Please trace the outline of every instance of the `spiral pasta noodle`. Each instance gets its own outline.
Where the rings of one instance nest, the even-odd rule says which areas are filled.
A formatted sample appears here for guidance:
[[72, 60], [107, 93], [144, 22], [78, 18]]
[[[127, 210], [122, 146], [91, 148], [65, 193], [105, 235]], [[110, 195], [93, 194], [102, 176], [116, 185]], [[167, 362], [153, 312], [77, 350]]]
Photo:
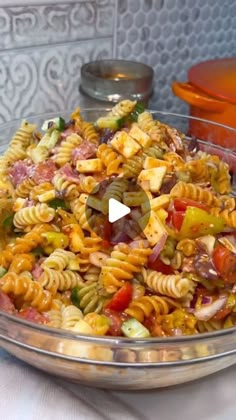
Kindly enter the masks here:
[[142, 241], [140, 245], [135, 248], [131, 248], [125, 244], [120, 244], [115, 246], [110, 256], [107, 260], [105, 264], [102, 268], [101, 273], [99, 278], [104, 288], [108, 293], [112, 293], [122, 286], [125, 280], [129, 280], [133, 278], [133, 274], [140, 272], [142, 268], [147, 262], [148, 257], [152, 251], [150, 249], [142, 248]]
[[[93, 123], [85, 120], [79, 107], [72, 113], [69, 122], [60, 117], [45, 121], [39, 133], [35, 126], [23, 121], [0, 160], [0, 307], [25, 319], [76, 333], [133, 337], [164, 337], [202, 333], [236, 326], [235, 240], [236, 220], [236, 200], [233, 194], [230, 169], [222, 157], [198, 151], [193, 143], [175, 128], [155, 119], [155, 114], [144, 109], [143, 105], [130, 100], [123, 100]], [[110, 223], [109, 210], [111, 197], [129, 208], [129, 212], [120, 220]], [[69, 344], [62, 344], [60, 351], [88, 358], [87, 346], [70, 348]], [[129, 354], [133, 362], [138, 359], [132, 350]], [[175, 358], [172, 353], [165, 358]], [[106, 360], [104, 355], [98, 360]]]
[[29, 195], [32, 189], [36, 184], [34, 180], [29, 178], [27, 178], [20, 183], [15, 190], [14, 195], [14, 197], [18, 197], [27, 198]]
[[96, 192], [96, 187], [100, 185], [99, 184], [93, 176], [81, 176], [80, 179], [79, 188], [80, 192], [83, 192], [88, 194], [92, 194]]
[[81, 129], [83, 138], [87, 141], [97, 144], [99, 143], [99, 135], [94, 126], [92, 123], [84, 121], [82, 124]]
[[82, 282], [77, 285], [77, 296], [79, 300], [79, 307], [83, 313], [85, 315], [91, 312], [93, 312], [100, 313], [103, 307], [103, 306], [105, 299], [104, 297], [99, 295], [97, 288], [98, 284], [96, 280], [95, 282], [86, 282], [84, 283]]
[[123, 100], [114, 106], [108, 114], [108, 116], [117, 117], [121, 118], [126, 116], [132, 112], [136, 104], [136, 101], [127, 100]]
[[63, 166], [64, 165], [68, 162], [70, 161], [72, 152], [75, 148], [81, 144], [83, 140], [78, 134], [75, 133], [70, 135], [64, 140], [63, 140], [60, 146], [58, 151], [55, 156], [55, 161], [59, 166]]
[[79, 191], [78, 184], [77, 184], [72, 181], [65, 179], [65, 178], [62, 174], [58, 173], [54, 176], [54, 177], [52, 182], [56, 190], [65, 197], [69, 199], [72, 199], [79, 195]]
[[149, 269], [150, 270], [142, 269], [142, 275], [144, 283], [153, 291], [159, 294], [171, 297], [178, 298], [182, 297], [188, 293], [192, 288], [192, 281], [179, 274], [175, 275], [165, 275]]
[[179, 181], [172, 189], [170, 193], [171, 197], [176, 198], [189, 198], [196, 201], [199, 201], [208, 205], [212, 205], [217, 202], [217, 198], [216, 197], [213, 193], [198, 186], [190, 183], [186, 183], [181, 181]]
[[54, 270], [44, 266], [44, 270], [42, 275], [40, 276], [39, 281], [45, 289], [50, 291], [54, 294], [58, 291], [62, 291], [69, 290], [76, 286], [81, 280], [81, 276], [76, 272], [69, 270]]
[[78, 262], [76, 265], [76, 260], [77, 260], [76, 256], [73, 252], [64, 250], [65, 249], [55, 249], [55, 250], [50, 256], [46, 258], [42, 264], [42, 267], [45, 268], [45, 267], [56, 270], [63, 270], [68, 267], [73, 267], [73, 264], [76, 269], [80, 268]]
[[138, 124], [140, 128], [152, 138], [152, 140], [157, 142], [157, 143], [161, 142], [162, 139], [159, 124], [153, 118], [151, 114], [148, 112], [146, 111], [138, 115]]
[[31, 225], [35, 225], [39, 223], [46, 223], [52, 221], [55, 215], [55, 210], [51, 208], [50, 208], [44, 203], [40, 204], [36, 204], [36, 206], [26, 207], [22, 209], [17, 212], [16, 213], [13, 220], [14, 225], [19, 229], [23, 230], [26, 226]]
[[140, 298], [133, 300], [125, 311], [125, 313], [143, 323], [144, 318], [150, 316], [154, 312], [155, 316], [164, 315], [168, 314], [171, 308], [180, 306], [175, 302], [168, 298], [159, 296], [144, 296]]
[[123, 174], [124, 177], [126, 178], [130, 178], [137, 177], [141, 170], [143, 165], [143, 160], [144, 160], [142, 156], [134, 156], [131, 158], [126, 160], [122, 166]]
[[30, 303], [31, 306], [36, 308], [41, 311], [45, 311], [49, 309], [52, 303], [52, 296], [50, 292], [46, 290], [44, 290], [42, 285], [38, 282], [32, 281], [29, 277], [25, 276], [20, 277], [20, 276], [13, 272], [8, 273], [0, 279], [0, 286], [1, 290], [7, 294], [11, 294], [15, 297], [21, 296], [25, 302]]
[[102, 144], [98, 147], [97, 152], [97, 157], [101, 159], [102, 162], [106, 169], [106, 172], [108, 176], [121, 173], [121, 164], [122, 164], [124, 160], [122, 156], [117, 153], [112, 147], [106, 144]]
[[199, 160], [192, 160], [188, 162], [184, 165], [184, 170], [185, 170], [189, 171], [193, 182], [197, 182], [208, 181], [209, 179], [209, 171], [205, 161], [201, 159], [197, 159]]

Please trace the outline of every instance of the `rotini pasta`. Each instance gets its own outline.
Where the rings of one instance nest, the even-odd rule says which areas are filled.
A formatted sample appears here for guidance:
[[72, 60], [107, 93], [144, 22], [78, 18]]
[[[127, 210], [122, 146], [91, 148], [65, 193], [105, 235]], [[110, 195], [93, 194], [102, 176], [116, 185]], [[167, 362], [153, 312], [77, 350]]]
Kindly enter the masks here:
[[115, 246], [113, 251], [111, 252], [111, 256], [107, 259], [105, 264], [102, 268], [100, 276], [100, 279], [104, 287], [107, 292], [112, 293], [122, 286], [125, 280], [129, 280], [133, 278], [134, 273], [140, 272], [142, 268], [147, 262], [148, 257], [152, 251], [148, 248], [142, 248], [142, 241], [140, 241], [136, 248], [131, 248], [125, 244], [120, 244]]
[[21, 296], [25, 302], [30, 303], [31, 306], [36, 308], [41, 311], [49, 310], [52, 302], [52, 296], [50, 292], [46, 290], [44, 290], [42, 285], [38, 282], [34, 282], [27, 276], [23, 276], [21, 277], [17, 274], [13, 272], [9, 272], [4, 276], [0, 280], [0, 284], [1, 290], [7, 294], [11, 294], [15, 297]]
[[52, 221], [55, 215], [55, 210], [51, 208], [50, 208], [44, 203], [40, 204], [36, 204], [38, 205], [30, 207], [26, 207], [20, 210], [15, 214], [13, 222], [16, 227], [21, 230], [25, 228], [26, 226], [31, 225], [35, 225], [39, 223], [46, 223]]
[[145, 284], [153, 291], [159, 294], [171, 297], [178, 298], [185, 296], [192, 288], [192, 281], [187, 278], [185, 278], [181, 275], [177, 274], [178, 275], [166, 275], [157, 272], [153, 270], [149, 270], [143, 269], [142, 272], [142, 277]]
[[208, 205], [213, 205], [218, 202], [216, 196], [211, 192], [198, 186], [193, 184], [180, 181], [179, 181], [172, 189], [170, 193], [173, 198], [187, 198], [195, 200], [195, 201], [199, 201]]
[[58, 290], [61, 291], [69, 290], [76, 286], [81, 281], [81, 277], [78, 273], [71, 270], [56, 270], [46, 267], [44, 267], [43, 272], [44, 273], [40, 276], [39, 281], [45, 289], [51, 291], [54, 295]]
[[97, 152], [97, 156], [102, 162], [106, 169], [106, 172], [108, 176], [121, 173], [121, 164], [122, 164], [124, 160], [122, 156], [117, 153], [112, 147], [106, 144], [102, 144], [98, 147]]
[[143, 297], [133, 300], [129, 306], [125, 311], [128, 315], [143, 323], [144, 317], [149, 317], [153, 312], [157, 318], [157, 316], [162, 315], [168, 314], [171, 309], [179, 306], [179, 304], [166, 297], [154, 296], [143, 296]]
[[[197, 334], [236, 326], [236, 263], [235, 258], [236, 200], [232, 193], [229, 167], [220, 157], [200, 151], [190, 150], [188, 140], [177, 129], [159, 121], [139, 103], [125, 99], [113, 107], [110, 111], [93, 123], [85, 121], [79, 108], [74, 111], [68, 123], [60, 117], [45, 122], [42, 127], [43, 135], [35, 127], [24, 120], [11, 140], [5, 153], [0, 159], [0, 294], [10, 301], [12, 310], [16, 315], [57, 328], [85, 334], [123, 336], [135, 338]], [[111, 197], [130, 208], [130, 213], [111, 224], [109, 210]], [[128, 356], [135, 360], [136, 353], [131, 351]], [[145, 191], [133, 188], [135, 183]], [[159, 353], [155, 351], [152, 356], [156, 360]], [[173, 358], [172, 353], [165, 358]]]

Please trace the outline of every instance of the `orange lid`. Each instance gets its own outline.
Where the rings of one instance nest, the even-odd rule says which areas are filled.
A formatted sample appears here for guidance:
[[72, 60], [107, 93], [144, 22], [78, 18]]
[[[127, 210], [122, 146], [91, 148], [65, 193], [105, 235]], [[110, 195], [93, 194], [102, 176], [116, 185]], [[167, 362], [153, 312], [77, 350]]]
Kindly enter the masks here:
[[191, 84], [200, 89], [209, 95], [226, 101], [232, 103], [236, 104], [236, 58], [226, 58], [224, 59], [217, 59], [203, 62], [191, 67], [188, 73], [188, 79]]

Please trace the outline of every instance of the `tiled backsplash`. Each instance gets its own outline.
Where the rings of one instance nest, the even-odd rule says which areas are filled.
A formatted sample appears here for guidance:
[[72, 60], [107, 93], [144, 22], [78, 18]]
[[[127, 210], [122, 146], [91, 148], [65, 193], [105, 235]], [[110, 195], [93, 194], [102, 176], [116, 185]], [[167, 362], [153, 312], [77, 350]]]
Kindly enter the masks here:
[[151, 103], [158, 109], [182, 112], [187, 112], [187, 106], [181, 101], [172, 95], [171, 84], [174, 79], [185, 80], [187, 71], [193, 64], [212, 58], [232, 56], [236, 56], [236, 0], [120, 0], [118, 10], [117, 57], [125, 59], [138, 59], [152, 66], [155, 70], [154, 95]]
[[154, 93], [151, 104], [159, 109], [186, 112], [186, 106], [172, 95], [170, 84], [175, 79], [185, 79], [187, 69], [195, 63], [210, 58], [236, 55], [236, 2], [232, 0], [80, 0], [59, 0], [56, 4], [51, 0], [10, 0], [6, 1], [0, 0], [0, 122], [31, 114], [74, 107], [78, 100], [78, 91], [80, 68], [83, 63], [94, 59], [115, 57], [142, 61], [152, 66], [155, 71]]
[[[26, 115], [64, 109], [73, 108], [78, 102], [78, 91], [80, 68], [84, 62], [101, 58], [107, 58], [113, 56], [113, 40], [115, 4], [115, 0], [82, 1], [70, 2], [64, 1], [64, 4], [56, 4], [52, 2], [41, 0], [44, 5], [36, 4], [36, 0], [29, 6], [16, 6], [0, 7], [0, 122]], [[21, 4], [21, 0], [17, 0], [14, 4]], [[31, 4], [31, 0], [27, 3]]]

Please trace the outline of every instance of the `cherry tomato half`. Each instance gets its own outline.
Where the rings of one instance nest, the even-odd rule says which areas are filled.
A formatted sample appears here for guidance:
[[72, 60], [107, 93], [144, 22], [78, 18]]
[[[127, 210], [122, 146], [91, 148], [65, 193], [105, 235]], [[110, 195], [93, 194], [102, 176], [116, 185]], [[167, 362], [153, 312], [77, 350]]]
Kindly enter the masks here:
[[115, 293], [110, 302], [106, 305], [106, 309], [110, 309], [114, 311], [121, 311], [125, 310], [128, 306], [132, 298], [132, 294], [133, 290], [131, 284], [127, 282]]
[[173, 202], [173, 203], [175, 210], [180, 211], [186, 211], [187, 207], [196, 207], [202, 209], [206, 211], [209, 211], [208, 207], [205, 204], [197, 202], [193, 200], [189, 199], [184, 199], [175, 198]]
[[229, 250], [225, 247], [221, 245], [219, 245], [214, 249], [213, 254], [213, 262], [216, 269], [224, 281], [231, 284], [236, 282], [236, 256]]

